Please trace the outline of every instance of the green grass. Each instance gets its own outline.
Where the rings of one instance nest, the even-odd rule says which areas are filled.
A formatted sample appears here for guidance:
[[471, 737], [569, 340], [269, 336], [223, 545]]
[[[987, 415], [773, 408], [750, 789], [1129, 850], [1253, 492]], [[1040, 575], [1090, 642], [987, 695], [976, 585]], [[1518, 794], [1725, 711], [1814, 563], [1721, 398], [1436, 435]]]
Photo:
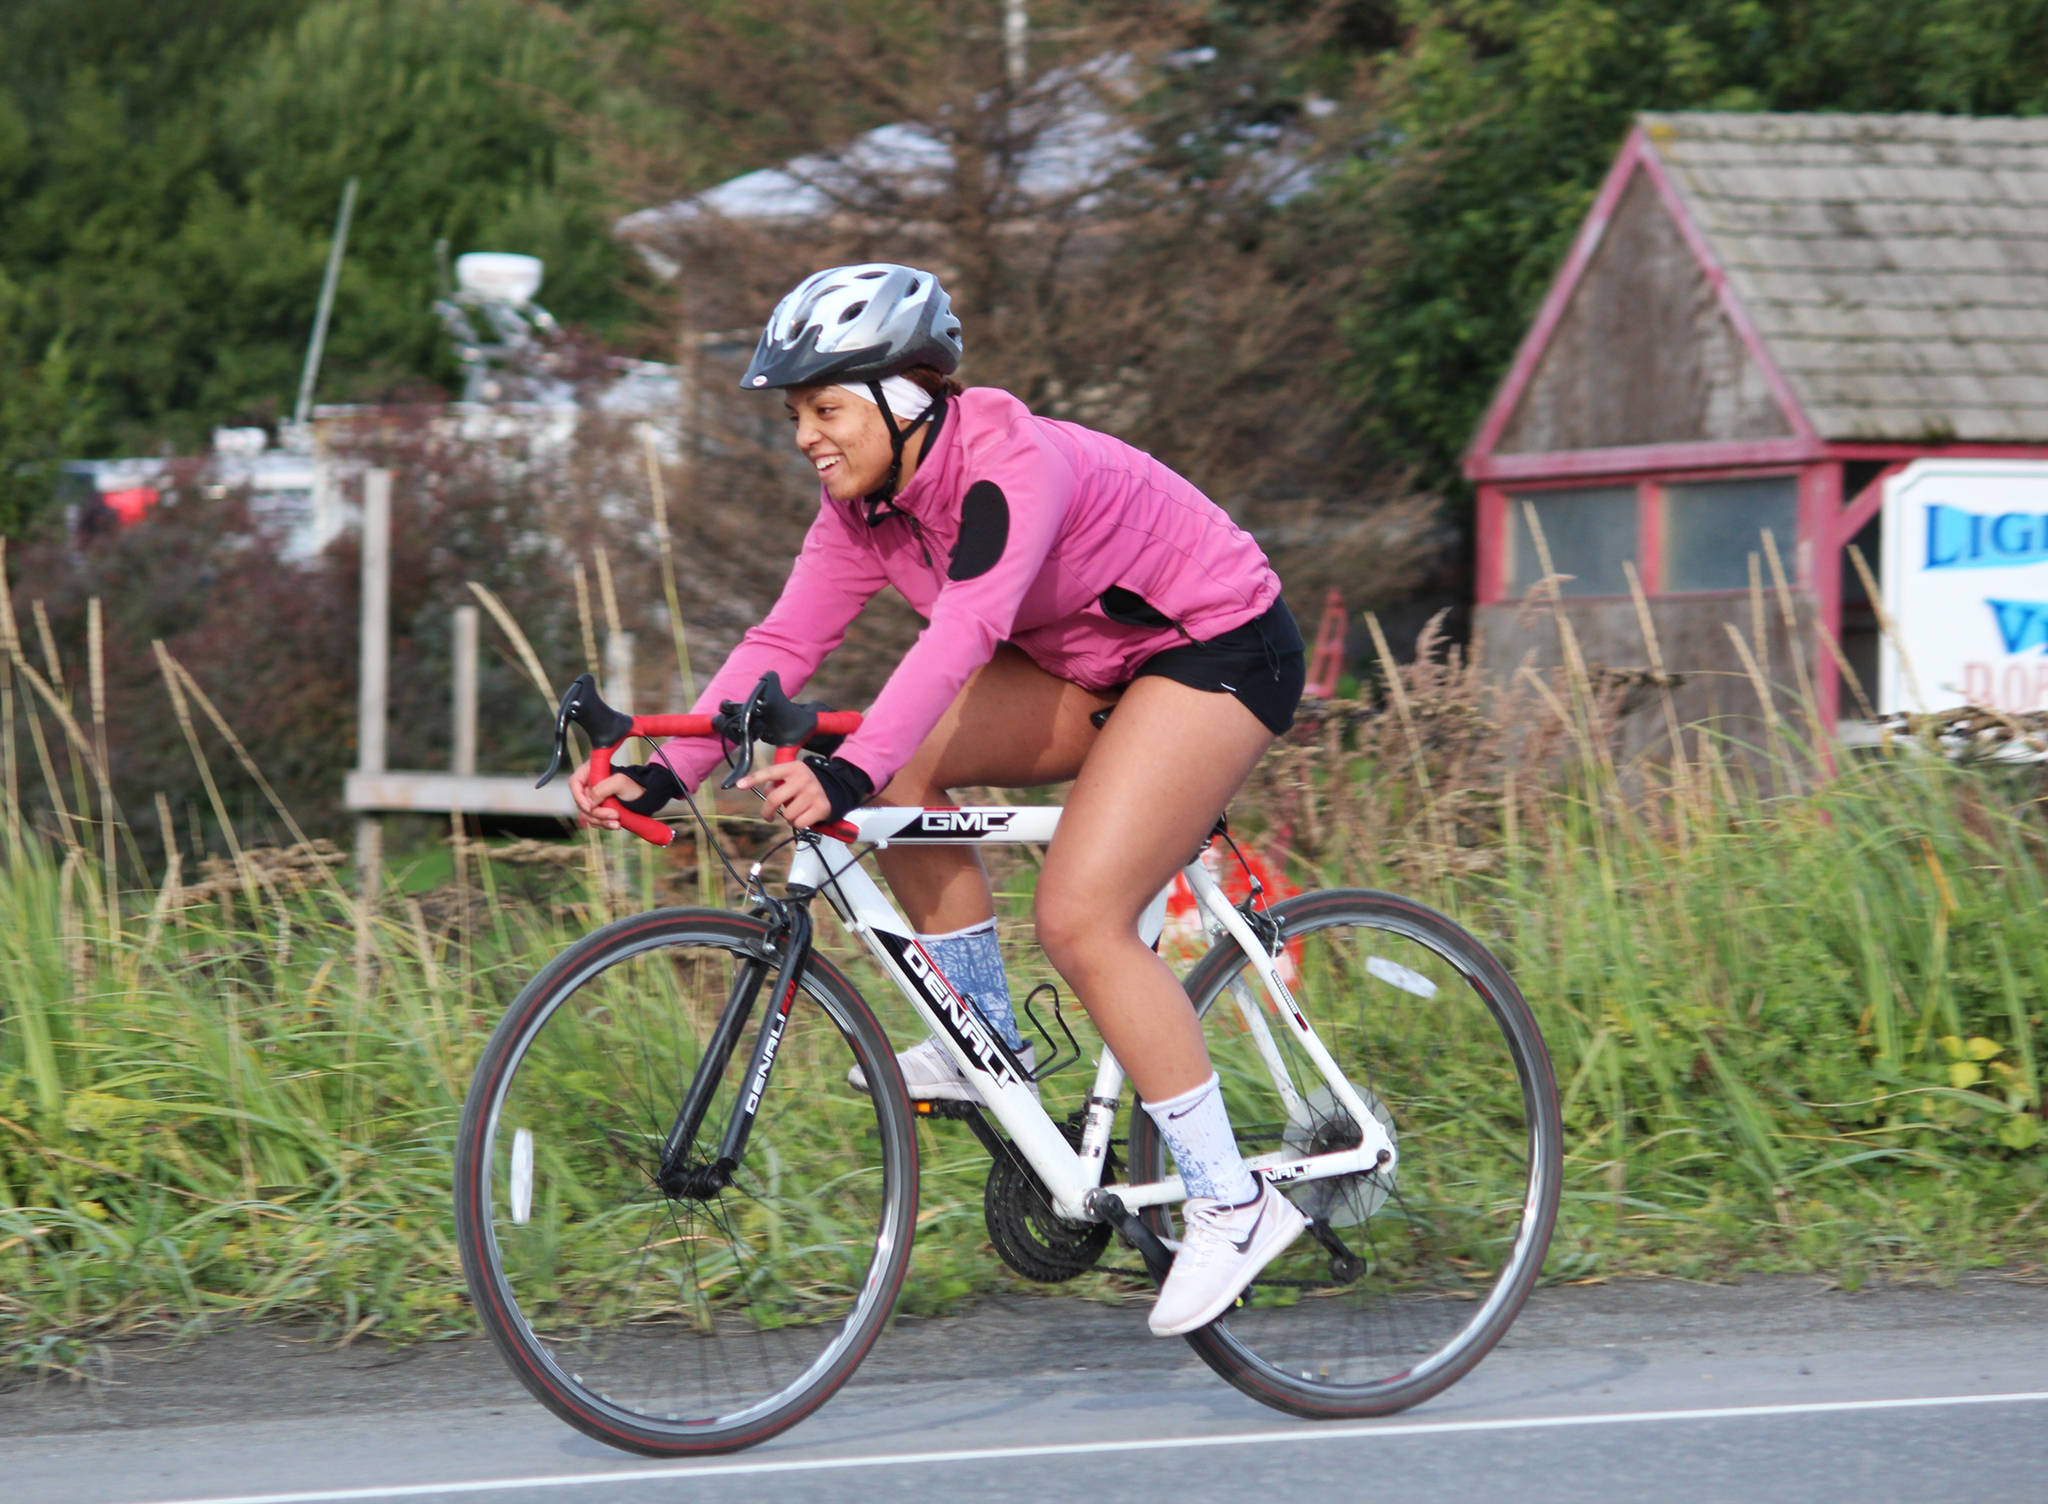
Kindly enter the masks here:
[[1565, 1245], [1592, 1259], [1703, 1274], [1737, 1264], [1821, 1268], [1855, 1281], [1878, 1267], [1954, 1268], [2040, 1254], [2048, 1167], [2040, 1152], [2040, 1047], [2048, 932], [2042, 831], [2033, 806], [1985, 798], [1985, 775], [1938, 762], [1856, 768], [1808, 799], [1725, 807], [1681, 841], [1658, 829], [1617, 830], [1598, 840], [1585, 811], [1574, 810], [1492, 879], [1450, 885], [1452, 898], [1497, 936], [1538, 1012], [1559, 1064], [1572, 1166]]
[[[1475, 751], [1486, 739], [1456, 702], [1416, 696], [1408, 719], [1336, 717], [1272, 760], [1238, 822], [1301, 885], [1343, 883], [1402, 888], [1449, 910], [1502, 952], [1537, 1011], [1553, 1053], [1568, 1126], [1565, 1204], [1549, 1272], [1560, 1279], [1655, 1271], [1707, 1278], [1749, 1268], [1819, 1270], [1852, 1285], [1877, 1273], [1935, 1274], [2043, 1258], [2048, 1165], [2040, 1139], [2043, 996], [2048, 996], [2048, 837], [2036, 778], [1901, 751], [1802, 775], [1797, 793], [1771, 793], [1718, 756], [1660, 771]], [[93, 1334], [225, 1318], [312, 1317], [333, 1332], [413, 1338], [470, 1330], [448, 1209], [452, 1131], [477, 1050], [506, 1001], [551, 952], [607, 915], [673, 896], [652, 852], [632, 855], [622, 892], [601, 892], [587, 845], [539, 865], [469, 845], [428, 892], [393, 881], [365, 929], [344, 886], [254, 852], [196, 897], [144, 876], [125, 853], [110, 874], [89, 824], [70, 844], [13, 819], [0, 870], [0, 939], [8, 983], [0, 1030], [0, 1352], [15, 1364], [64, 1369]], [[1013, 1282], [986, 1247], [980, 1217], [981, 1156], [963, 1130], [927, 1127], [919, 1249], [905, 1302], [925, 1311]], [[999, 867], [1018, 995], [1046, 972], [1024, 945], [1031, 862]], [[907, 1009], [851, 967], [901, 1044], [912, 1038]], [[1086, 1087], [1080, 1071], [1055, 1079], [1050, 1100], [1068, 1106]], [[1068, 1289], [1110, 1299], [1128, 1287], [1096, 1275]]]
[[353, 906], [334, 888], [264, 893], [258, 911], [237, 893], [154, 918], [130, 912], [112, 934], [102, 911], [65, 900], [81, 883], [46, 848], [24, 843], [0, 877], [13, 982], [0, 1056], [0, 1277], [14, 1346], [65, 1333], [217, 1315], [317, 1315], [349, 1330], [371, 1320], [401, 1332], [430, 1332], [460, 1318], [447, 1217], [449, 1136], [478, 1042], [537, 952], [569, 932], [544, 909], [491, 902], [498, 877], [487, 863], [474, 872], [490, 927], [473, 936], [434, 931], [396, 897], [369, 932], [368, 965], [358, 972]]
[[1268, 822], [1294, 828], [1298, 882], [1392, 887], [1436, 903], [1504, 957], [1539, 1018], [1555, 1063], [1567, 1130], [1565, 1200], [1549, 1269], [1553, 1277], [1651, 1271], [1709, 1278], [1744, 1269], [1816, 1269], [1853, 1285], [1879, 1272], [1949, 1276], [1966, 1267], [2037, 1263], [2048, 1249], [2048, 1159], [2041, 1130], [2044, 997], [2048, 999], [2048, 812], [2039, 771], [1956, 763], [1910, 741], [1828, 765], [1782, 729], [1775, 754], [1705, 739], [1699, 757], [1621, 768], [1605, 757], [1602, 726], [1582, 726], [1579, 757], [1533, 756], [1543, 706], [1481, 696], [1455, 672], [1406, 669], [1409, 713], [1332, 722], [1322, 748], [1265, 777]]

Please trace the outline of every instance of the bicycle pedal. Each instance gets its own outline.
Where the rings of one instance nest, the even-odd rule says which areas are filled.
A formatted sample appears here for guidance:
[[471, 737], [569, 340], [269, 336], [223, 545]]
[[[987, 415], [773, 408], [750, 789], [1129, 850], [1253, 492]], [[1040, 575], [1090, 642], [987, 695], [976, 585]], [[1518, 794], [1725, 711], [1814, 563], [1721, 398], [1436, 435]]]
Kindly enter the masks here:
[[912, 1099], [911, 1106], [913, 1113], [918, 1116], [953, 1121], [969, 1121], [977, 1115], [980, 1109], [974, 1104], [951, 1100]]

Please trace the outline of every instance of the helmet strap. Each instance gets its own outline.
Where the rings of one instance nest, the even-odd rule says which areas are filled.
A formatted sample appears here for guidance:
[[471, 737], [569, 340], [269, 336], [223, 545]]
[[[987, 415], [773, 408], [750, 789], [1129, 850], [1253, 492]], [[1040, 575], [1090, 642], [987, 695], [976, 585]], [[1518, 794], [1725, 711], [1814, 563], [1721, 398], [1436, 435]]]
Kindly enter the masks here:
[[888, 513], [901, 510], [893, 506], [893, 499], [899, 486], [904, 454], [908, 442], [917, 429], [933, 421], [943, 408], [943, 398], [935, 399], [923, 413], [906, 425], [899, 425], [890, 407], [880, 381], [871, 378], [865, 383], [872, 395], [890, 435], [892, 462], [881, 486], [864, 498], [869, 526], [877, 526]]

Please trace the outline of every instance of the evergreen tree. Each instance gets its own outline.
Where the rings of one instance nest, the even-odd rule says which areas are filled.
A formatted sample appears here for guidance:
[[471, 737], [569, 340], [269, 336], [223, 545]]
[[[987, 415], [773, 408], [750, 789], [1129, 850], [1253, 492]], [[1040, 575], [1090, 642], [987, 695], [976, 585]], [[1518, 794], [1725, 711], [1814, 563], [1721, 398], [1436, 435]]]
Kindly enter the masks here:
[[342, 186], [352, 173], [362, 184], [319, 392], [325, 400], [375, 399], [454, 378], [430, 305], [435, 289], [434, 243], [537, 253], [550, 264], [543, 298], [564, 319], [608, 329], [629, 319], [628, 262], [608, 232], [610, 211], [569, 115], [645, 130], [649, 116], [632, 98], [601, 86], [603, 39], [564, 13], [509, 0], [204, 0], [167, 7], [136, 0], [19, 0], [6, 11], [0, 75], [0, 525], [12, 533], [51, 495], [53, 462], [82, 454], [196, 447], [214, 424], [270, 421], [292, 402]]

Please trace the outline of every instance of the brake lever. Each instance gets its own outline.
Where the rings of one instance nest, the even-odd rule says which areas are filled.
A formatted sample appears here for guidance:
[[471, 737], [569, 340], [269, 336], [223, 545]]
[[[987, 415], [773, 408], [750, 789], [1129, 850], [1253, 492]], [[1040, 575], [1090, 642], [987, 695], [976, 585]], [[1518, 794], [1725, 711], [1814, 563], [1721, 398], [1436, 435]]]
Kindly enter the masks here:
[[569, 756], [567, 736], [568, 727], [572, 721], [582, 728], [594, 747], [615, 747], [631, 733], [632, 717], [608, 705], [599, 697], [594, 677], [586, 672], [577, 678], [564, 693], [555, 721], [551, 762], [534, 787], [545, 787], [560, 770]]
[[767, 673], [755, 686], [742, 707], [731, 701], [721, 702], [721, 714], [728, 720], [738, 719], [733, 738], [738, 747], [738, 755], [731, 771], [719, 786], [724, 790], [731, 790], [751, 772], [753, 759], [753, 725], [759, 705], [775, 675]]
[[579, 679], [564, 694], [554, 723], [552, 753], [548, 766], [535, 785], [536, 789], [545, 787], [561, 769], [568, 756], [567, 733], [572, 709], [576, 703], [583, 680]]

